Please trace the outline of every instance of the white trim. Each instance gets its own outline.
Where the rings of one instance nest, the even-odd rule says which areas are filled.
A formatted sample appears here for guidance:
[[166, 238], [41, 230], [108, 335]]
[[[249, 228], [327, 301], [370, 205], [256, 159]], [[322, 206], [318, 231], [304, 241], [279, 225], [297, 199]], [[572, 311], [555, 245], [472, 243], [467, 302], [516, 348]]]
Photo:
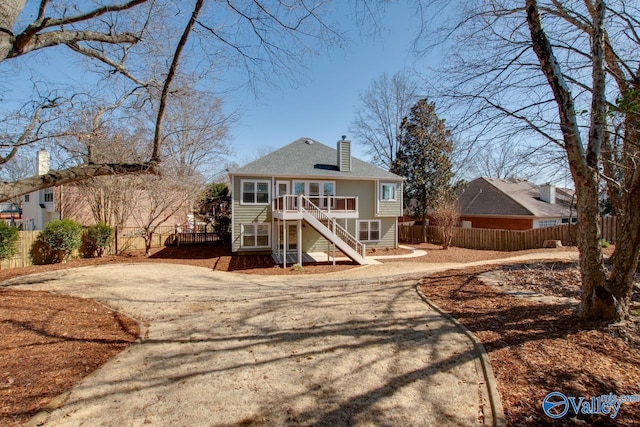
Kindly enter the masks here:
[[[269, 179], [241, 179], [239, 191], [239, 205], [266, 205], [270, 204], [271, 200], [271, 188], [273, 185], [273, 178]], [[244, 202], [244, 193], [243, 189], [245, 183], [254, 183], [254, 202]], [[257, 185], [261, 183], [267, 185], [267, 202], [257, 202], [257, 196], [258, 194], [257, 189]]]
[[[336, 192], [336, 181], [334, 180], [307, 179], [293, 179], [291, 181], [290, 194], [295, 194], [295, 183], [304, 183], [304, 195], [308, 197], [321, 197], [325, 196], [324, 191], [324, 184], [328, 183], [332, 184], [333, 188], [333, 193], [335, 193], [330, 196], [337, 196]], [[319, 184], [319, 192], [318, 196], [310, 196], [309, 185], [311, 183], [315, 183]]]
[[231, 243], [230, 241], [231, 248], [232, 254], [233, 252], [235, 237], [235, 210], [234, 206], [235, 188], [235, 177], [231, 175], [230, 176], [230, 181], [232, 197], [231, 202]]
[[[377, 242], [381, 241], [381, 220], [371, 219], [373, 220], [356, 220], [356, 236], [359, 241], [364, 242]], [[360, 238], [360, 227], [362, 223], [372, 224], [373, 223], [378, 223], [378, 239], [371, 239], [371, 228], [369, 225], [367, 228], [367, 239], [365, 240]]]
[[[240, 224], [240, 249], [266, 249], [271, 248], [271, 227], [269, 223], [255, 222], [253, 223], [244, 223]], [[253, 227], [255, 228], [253, 238], [254, 236], [254, 245], [250, 246], [244, 245], [244, 229], [249, 226]], [[265, 235], [259, 235], [257, 230], [258, 226], [263, 226], [267, 228], [267, 238], [268, 240], [266, 245], [257, 245], [257, 237]]]
[[274, 197], [278, 197], [281, 195], [277, 193], [279, 188], [278, 188], [280, 184], [286, 184], [286, 193], [287, 195], [291, 194], [291, 181], [287, 180], [280, 180], [276, 179], [275, 181], [274, 190]]
[[[397, 200], [397, 191], [398, 191], [396, 183], [388, 182], [379, 182], [378, 190], [379, 192], [379, 200], [382, 202], [396, 202]], [[391, 186], [393, 189], [393, 198], [389, 199], [384, 199], [383, 196], [384, 193], [383, 188], [386, 186]]]

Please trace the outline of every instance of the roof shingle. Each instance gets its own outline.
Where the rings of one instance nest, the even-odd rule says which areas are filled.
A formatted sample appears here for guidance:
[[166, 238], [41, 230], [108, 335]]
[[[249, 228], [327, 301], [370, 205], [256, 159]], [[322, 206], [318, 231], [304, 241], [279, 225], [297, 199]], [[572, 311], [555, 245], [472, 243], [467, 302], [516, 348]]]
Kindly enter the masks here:
[[309, 138], [299, 138], [299, 139], [236, 170], [229, 175], [259, 175], [268, 176], [307, 177], [368, 179], [386, 179], [399, 180], [404, 178], [352, 156], [350, 173], [339, 171], [337, 164], [337, 150]]

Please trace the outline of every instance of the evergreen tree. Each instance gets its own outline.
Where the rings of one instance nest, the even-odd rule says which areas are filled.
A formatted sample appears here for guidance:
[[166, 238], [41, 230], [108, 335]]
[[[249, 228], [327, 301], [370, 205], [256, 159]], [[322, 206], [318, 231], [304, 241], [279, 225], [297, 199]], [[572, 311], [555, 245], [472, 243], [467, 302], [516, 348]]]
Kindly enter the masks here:
[[403, 119], [398, 137], [399, 141], [399, 151], [393, 168], [394, 172], [406, 178], [404, 197], [410, 215], [421, 219], [424, 227], [429, 212], [434, 208], [436, 200], [452, 192], [451, 181], [453, 177], [452, 166], [450, 155], [453, 149], [453, 143], [450, 130], [445, 126], [445, 122], [436, 115], [435, 104], [425, 98], [418, 101], [411, 109], [409, 116]]

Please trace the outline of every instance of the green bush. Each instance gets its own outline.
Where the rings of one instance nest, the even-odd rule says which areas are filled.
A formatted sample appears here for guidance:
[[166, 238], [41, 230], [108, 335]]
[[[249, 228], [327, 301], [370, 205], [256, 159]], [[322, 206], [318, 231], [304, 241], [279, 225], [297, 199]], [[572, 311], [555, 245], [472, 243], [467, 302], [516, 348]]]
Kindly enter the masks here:
[[48, 223], [41, 235], [43, 242], [47, 244], [51, 250], [56, 252], [56, 261], [61, 262], [66, 261], [72, 251], [78, 249], [81, 243], [82, 227], [80, 224], [71, 220], [65, 219], [63, 220], [54, 220]]
[[98, 257], [102, 257], [105, 250], [111, 242], [113, 237], [113, 228], [102, 222], [100, 222], [87, 228], [86, 235], [86, 243], [88, 248], [90, 248], [90, 256], [96, 253]]
[[17, 246], [19, 238], [19, 233], [18, 228], [11, 226], [7, 225], [5, 221], [0, 221], [0, 260], [8, 259], [14, 255], [17, 251]]
[[601, 247], [603, 248], [607, 248], [611, 245], [610, 244], [606, 239], [602, 239], [601, 242]]

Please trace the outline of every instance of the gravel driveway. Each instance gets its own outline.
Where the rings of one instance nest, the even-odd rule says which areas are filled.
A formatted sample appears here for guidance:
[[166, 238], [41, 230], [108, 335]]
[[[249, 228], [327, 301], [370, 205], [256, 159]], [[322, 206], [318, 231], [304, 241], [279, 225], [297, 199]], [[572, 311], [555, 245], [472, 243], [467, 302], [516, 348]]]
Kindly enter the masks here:
[[47, 426], [228, 425], [434, 425], [465, 426], [482, 424], [485, 386], [471, 342], [453, 325], [427, 306], [417, 295], [413, 281], [366, 279], [362, 272], [344, 276], [318, 277], [267, 277], [215, 272], [203, 268], [164, 264], [122, 264], [72, 269], [12, 279], [17, 288], [50, 290], [95, 299], [140, 321], [147, 327], [142, 339], [81, 382], [73, 390], [64, 406], [51, 414]]

